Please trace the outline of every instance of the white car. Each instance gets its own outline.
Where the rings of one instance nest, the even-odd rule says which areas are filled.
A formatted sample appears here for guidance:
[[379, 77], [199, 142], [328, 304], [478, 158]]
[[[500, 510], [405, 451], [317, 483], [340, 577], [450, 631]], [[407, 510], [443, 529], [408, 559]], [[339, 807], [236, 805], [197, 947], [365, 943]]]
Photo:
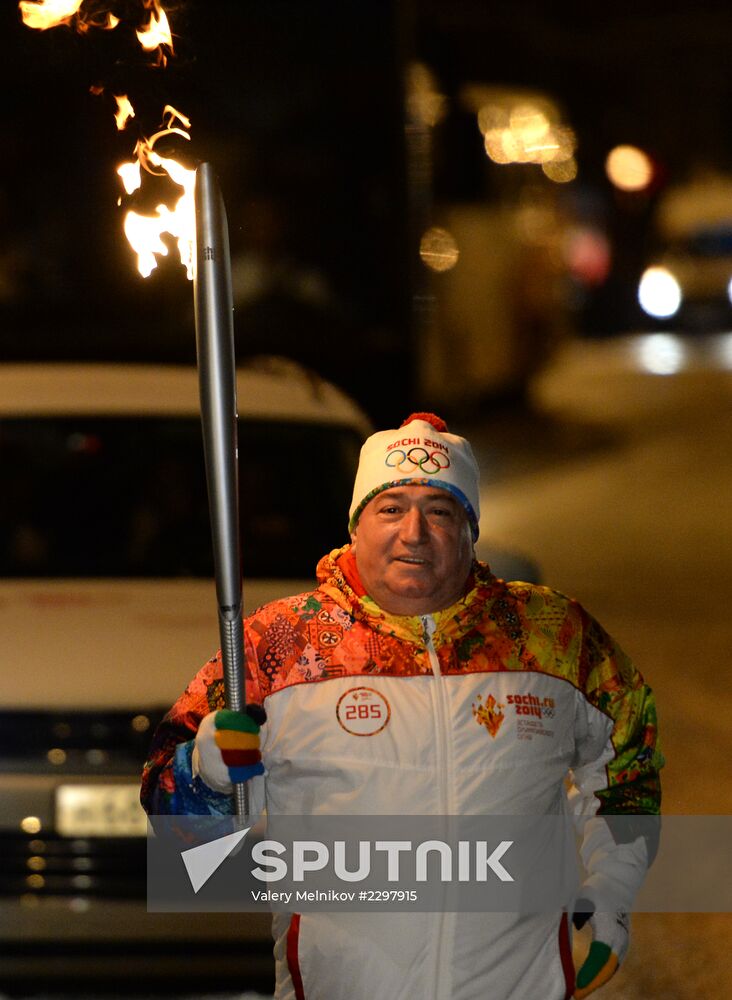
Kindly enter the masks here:
[[672, 328], [691, 333], [712, 333], [728, 329], [732, 320], [732, 226], [728, 222], [715, 226], [699, 227], [670, 242], [643, 273], [638, 284], [638, 299], [642, 309], [650, 318]]
[[[168, 366], [32, 364], [0, 366], [0, 627], [3, 663], [0, 697], [0, 994], [18, 983], [126, 983], [179, 982], [185, 990], [217, 973], [216, 987], [264, 988], [272, 982], [269, 919], [260, 915], [146, 913], [145, 905], [145, 818], [138, 801], [140, 771], [155, 724], [218, 645], [218, 628], [195, 369]], [[238, 373], [240, 485], [245, 611], [275, 597], [310, 588], [319, 555], [347, 541], [347, 516], [359, 446], [371, 429], [363, 413], [338, 389], [287, 360], [265, 359]]]

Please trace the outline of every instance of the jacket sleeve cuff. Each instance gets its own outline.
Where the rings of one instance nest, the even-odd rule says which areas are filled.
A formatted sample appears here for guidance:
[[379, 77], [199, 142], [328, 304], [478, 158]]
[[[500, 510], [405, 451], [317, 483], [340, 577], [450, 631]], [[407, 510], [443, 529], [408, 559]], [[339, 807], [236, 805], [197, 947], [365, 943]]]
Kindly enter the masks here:
[[212, 815], [217, 816], [232, 815], [234, 811], [233, 801], [230, 795], [211, 789], [193, 770], [193, 752], [195, 741], [191, 740], [177, 746], [173, 763], [173, 772], [175, 783], [176, 813], [191, 815]]

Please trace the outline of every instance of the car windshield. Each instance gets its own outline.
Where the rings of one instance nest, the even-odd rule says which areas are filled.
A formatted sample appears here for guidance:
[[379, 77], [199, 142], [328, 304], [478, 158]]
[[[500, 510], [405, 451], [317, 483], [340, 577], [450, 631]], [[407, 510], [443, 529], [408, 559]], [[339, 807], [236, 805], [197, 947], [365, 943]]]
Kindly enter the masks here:
[[[200, 424], [198, 418], [35, 417], [0, 421], [0, 575], [18, 577], [209, 577], [214, 574]], [[243, 567], [245, 577], [312, 578], [318, 557], [345, 542], [348, 509], [360, 441], [351, 427], [248, 420], [241, 424], [239, 450]]]

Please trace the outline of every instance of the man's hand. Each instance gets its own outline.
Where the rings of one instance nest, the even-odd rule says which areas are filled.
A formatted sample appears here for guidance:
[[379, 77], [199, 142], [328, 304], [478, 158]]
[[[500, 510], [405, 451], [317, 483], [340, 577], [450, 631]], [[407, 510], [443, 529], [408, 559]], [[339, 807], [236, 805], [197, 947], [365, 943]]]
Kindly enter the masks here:
[[574, 926], [579, 930], [588, 920], [592, 931], [592, 941], [587, 958], [577, 973], [574, 996], [576, 1000], [582, 1000], [607, 982], [613, 975], [625, 957], [629, 944], [629, 918], [626, 912], [594, 912], [594, 904], [585, 900], [578, 900], [573, 918]]
[[231, 795], [234, 784], [241, 783], [265, 772], [261, 760], [259, 733], [261, 724], [265, 721], [264, 710], [253, 704], [244, 713], [223, 709], [210, 713], [203, 718], [196, 735], [193, 753], [193, 773], [201, 778], [212, 790]]

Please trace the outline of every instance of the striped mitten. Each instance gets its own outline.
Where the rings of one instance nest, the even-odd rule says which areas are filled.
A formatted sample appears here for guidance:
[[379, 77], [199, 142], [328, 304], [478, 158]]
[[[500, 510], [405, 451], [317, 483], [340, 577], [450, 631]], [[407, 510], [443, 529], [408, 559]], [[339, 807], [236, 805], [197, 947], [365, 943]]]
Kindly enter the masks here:
[[264, 710], [257, 705], [250, 705], [245, 712], [222, 709], [208, 714], [202, 720], [196, 735], [193, 756], [193, 773], [198, 776], [213, 790], [231, 795], [234, 784], [239, 784], [265, 772], [261, 759], [259, 734], [261, 725], [265, 720]]

